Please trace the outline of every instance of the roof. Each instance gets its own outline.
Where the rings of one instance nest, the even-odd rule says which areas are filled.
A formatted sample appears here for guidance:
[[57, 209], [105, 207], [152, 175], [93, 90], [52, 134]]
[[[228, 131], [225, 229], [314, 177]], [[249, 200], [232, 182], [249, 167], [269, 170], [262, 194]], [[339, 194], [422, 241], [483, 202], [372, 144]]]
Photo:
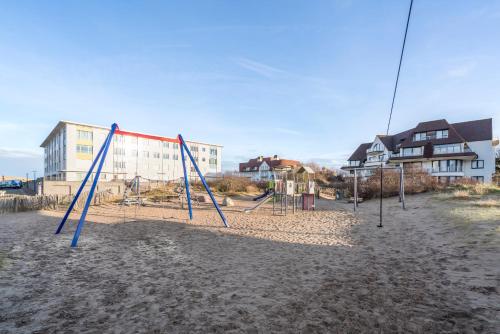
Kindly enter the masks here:
[[348, 160], [353, 161], [362, 161], [366, 160], [366, 151], [370, 146], [371, 148], [372, 143], [364, 143], [360, 145], [359, 145], [357, 149], [354, 152], [348, 159]]
[[268, 157], [263, 157], [261, 161], [259, 158], [250, 159], [248, 162], [239, 164], [239, 172], [246, 172], [248, 167], [250, 168], [250, 171], [255, 171], [259, 169], [263, 162], [265, 162], [269, 165], [271, 170], [276, 169], [294, 167], [299, 166], [301, 163], [295, 160], [283, 159]]
[[301, 166], [297, 172], [298, 173], [304, 173], [313, 174], [315, 173], [313, 169], [311, 167], [307, 166]]
[[492, 132], [492, 118], [488, 118], [490, 119], [485, 119], [465, 122], [455, 123], [452, 124], [455, 129], [459, 132], [466, 141], [477, 141], [492, 140], [493, 137]]
[[[435, 145], [470, 142], [477, 141], [492, 140], [492, 118], [488, 119], [484, 119], [450, 124], [444, 119], [422, 122], [418, 123], [415, 128], [401, 132], [397, 134], [388, 136], [380, 135], [377, 136], [387, 149], [394, 152], [398, 152], [400, 147], [412, 147], [425, 146], [428, 144]], [[418, 141], [413, 141], [414, 133], [433, 131], [448, 130], [448, 138], [437, 138]], [[362, 143], [355, 151], [348, 160], [364, 161], [366, 158], [366, 151], [373, 143]]]
[[[60, 130], [60, 128], [66, 124], [69, 124], [81, 126], [101, 129], [106, 130], [110, 130], [110, 127], [106, 127], [70, 121], [60, 120], [56, 125], [51, 131], [41, 144], [40, 147], [45, 147], [50, 139]], [[118, 128], [115, 133], [121, 135], [138, 137], [156, 140], [174, 142], [178, 142], [177, 137], [173, 138], [154, 135], [137, 132], [124, 131]], [[200, 144], [220, 147], [224, 147], [222, 145], [205, 143], [206, 142], [202, 142], [187, 140], [184, 141], [187, 143]]]

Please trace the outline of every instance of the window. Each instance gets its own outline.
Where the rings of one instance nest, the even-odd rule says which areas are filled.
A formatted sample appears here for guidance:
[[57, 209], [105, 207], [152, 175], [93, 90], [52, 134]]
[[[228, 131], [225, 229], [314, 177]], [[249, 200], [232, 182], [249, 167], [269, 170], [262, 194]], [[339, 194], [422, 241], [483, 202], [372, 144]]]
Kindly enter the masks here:
[[454, 160], [436, 160], [432, 162], [432, 172], [436, 173], [441, 172], [462, 172], [463, 170], [463, 162], [462, 160], [458, 160], [452, 159]]
[[125, 168], [125, 162], [123, 161], [115, 161], [114, 163], [114, 167], [117, 168]]
[[448, 138], [448, 130], [438, 130], [440, 131], [436, 131], [436, 137], [437, 139]]
[[434, 148], [434, 154], [443, 154], [454, 153], [458, 153], [462, 152], [461, 144], [448, 144], [446, 145], [435, 145]]
[[162, 159], [169, 159], [169, 154], [167, 153], [163, 153], [162, 157], [164, 158]]
[[93, 150], [93, 147], [90, 145], [85, 145], [77, 144], [76, 149], [77, 153], [88, 154], [92, 154]]
[[370, 162], [379, 162], [384, 161], [384, 156], [386, 155], [380, 155], [376, 156], [369, 156], [367, 160]]
[[191, 145], [190, 148], [191, 151], [194, 152], [198, 152], [198, 146]]
[[210, 148], [210, 155], [217, 155], [217, 148]]
[[143, 157], [145, 158], [149, 158], [149, 152], [147, 151], [143, 151]]
[[437, 139], [448, 138], [448, 130], [446, 129], [447, 130], [443, 130], [431, 131], [415, 133], [413, 139], [415, 141], [420, 141], [433, 139]]
[[153, 158], [158, 159], [160, 158], [160, 153], [156, 152], [153, 152]]
[[210, 158], [209, 161], [210, 167], [216, 167], [217, 165], [217, 159], [215, 158]]
[[206, 160], [204, 156], [202, 159], [202, 162], [205, 162]]
[[360, 161], [352, 160], [353, 161], [349, 161], [348, 164], [350, 166], [358, 166], [360, 165]]
[[173, 156], [173, 160], [178, 160], [179, 159], [179, 155], [178, 154], [174, 154]]
[[163, 143], [163, 147], [165, 148], [169, 148], [169, 142], [164, 141]]
[[80, 140], [90, 140], [90, 142], [93, 138], [93, 133], [91, 131], [77, 130], [77, 139]]
[[178, 143], [174, 143], [173, 145], [173, 149], [179, 149], [179, 144]]
[[483, 169], [484, 167], [484, 160], [474, 160], [472, 161], [471, 162], [471, 168], [474, 169]]
[[125, 155], [125, 149], [121, 147], [115, 147], [114, 150], [114, 154], [117, 155]]
[[412, 147], [410, 148], [403, 148], [402, 152], [402, 156], [413, 156], [422, 155], [422, 147]]
[[484, 183], [484, 176], [472, 176], [471, 178], [472, 180], [480, 183]]
[[204, 147], [202, 147], [202, 152], [205, 152], [206, 150], [206, 148]]
[[377, 143], [373, 145], [371, 149], [371, 151], [382, 151], [382, 145], [381, 147], [380, 143]]

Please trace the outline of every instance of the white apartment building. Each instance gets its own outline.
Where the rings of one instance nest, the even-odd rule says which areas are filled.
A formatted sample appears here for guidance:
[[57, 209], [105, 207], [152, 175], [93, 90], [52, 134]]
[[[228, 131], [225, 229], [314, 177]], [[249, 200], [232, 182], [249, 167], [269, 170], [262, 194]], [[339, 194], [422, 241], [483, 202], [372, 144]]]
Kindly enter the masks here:
[[369, 176], [372, 172], [364, 168], [386, 166], [401, 166], [405, 168], [421, 168], [446, 183], [463, 177], [467, 177], [480, 182], [492, 182], [492, 177], [495, 172], [495, 148], [499, 141], [492, 138], [492, 119], [477, 120], [450, 124], [445, 119], [419, 123], [415, 128], [393, 135], [377, 135], [373, 142], [361, 144], [348, 160], [348, 165], [341, 168], [353, 174], [355, 169], [360, 169], [360, 176]]
[[[100, 180], [104, 181], [119, 180], [130, 180], [137, 176], [152, 180], [175, 180], [183, 176], [183, 170], [179, 143], [176, 137], [170, 138], [120, 130], [113, 137], [104, 163]], [[48, 180], [76, 181], [83, 180], [111, 128], [60, 120], [40, 146], [44, 148], [44, 177]], [[221, 173], [221, 162], [222, 146], [220, 145], [189, 141], [184, 138], [203, 175]], [[197, 175], [186, 153], [186, 165], [189, 177], [195, 179]]]

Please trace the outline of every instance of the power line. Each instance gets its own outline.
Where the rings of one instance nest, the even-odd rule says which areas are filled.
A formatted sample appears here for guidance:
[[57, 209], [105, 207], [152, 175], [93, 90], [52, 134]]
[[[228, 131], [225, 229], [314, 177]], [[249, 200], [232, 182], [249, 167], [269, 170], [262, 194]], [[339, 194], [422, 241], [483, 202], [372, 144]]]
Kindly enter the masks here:
[[389, 118], [387, 128], [386, 135], [388, 135], [392, 116], [393, 112], [394, 104], [397, 90], [400, 73], [403, 58], [405, 46], [407, 35], [410, 19], [412, 10], [413, 0], [411, 0], [407, 19], [405, 32], [400, 57], [396, 80], [393, 95], [392, 101]]

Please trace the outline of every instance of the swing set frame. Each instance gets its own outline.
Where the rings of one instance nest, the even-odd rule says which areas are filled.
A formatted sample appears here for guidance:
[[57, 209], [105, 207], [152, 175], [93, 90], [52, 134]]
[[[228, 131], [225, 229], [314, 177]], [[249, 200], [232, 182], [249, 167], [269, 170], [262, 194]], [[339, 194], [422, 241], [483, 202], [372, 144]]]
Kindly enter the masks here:
[[404, 167], [399, 167], [385, 166], [381, 165], [381, 166], [358, 168], [354, 169], [354, 182], [353, 189], [354, 197], [353, 206], [353, 210], [355, 213], [359, 205], [358, 196], [358, 172], [363, 171], [380, 171], [379, 203], [379, 223], [376, 227], [383, 227], [383, 193], [384, 189], [383, 176], [384, 170], [395, 170], [399, 172], [399, 201], [403, 210], [406, 210], [405, 197]]
[[[60, 234], [67, 220], [91, 175], [96, 165], [98, 165], [94, 178], [81, 215], [71, 243], [71, 247], [76, 247], [85, 222], [89, 207], [94, 195], [102, 168], [107, 155], [110, 144], [114, 135], [125, 134], [128, 132], [121, 131], [116, 123], [113, 123], [107, 136], [91, 165], [76, 194], [67, 210], [56, 231], [55, 234]], [[187, 154], [201, 181], [219, 215], [225, 227], [229, 227], [227, 220], [197, 164], [181, 134], [179, 134], [177, 138], [180, 148], [182, 160], [183, 171], [189, 214], [189, 219], [193, 220], [193, 214], [190, 191], [189, 190], [189, 181], [187, 173], [185, 152]]]

